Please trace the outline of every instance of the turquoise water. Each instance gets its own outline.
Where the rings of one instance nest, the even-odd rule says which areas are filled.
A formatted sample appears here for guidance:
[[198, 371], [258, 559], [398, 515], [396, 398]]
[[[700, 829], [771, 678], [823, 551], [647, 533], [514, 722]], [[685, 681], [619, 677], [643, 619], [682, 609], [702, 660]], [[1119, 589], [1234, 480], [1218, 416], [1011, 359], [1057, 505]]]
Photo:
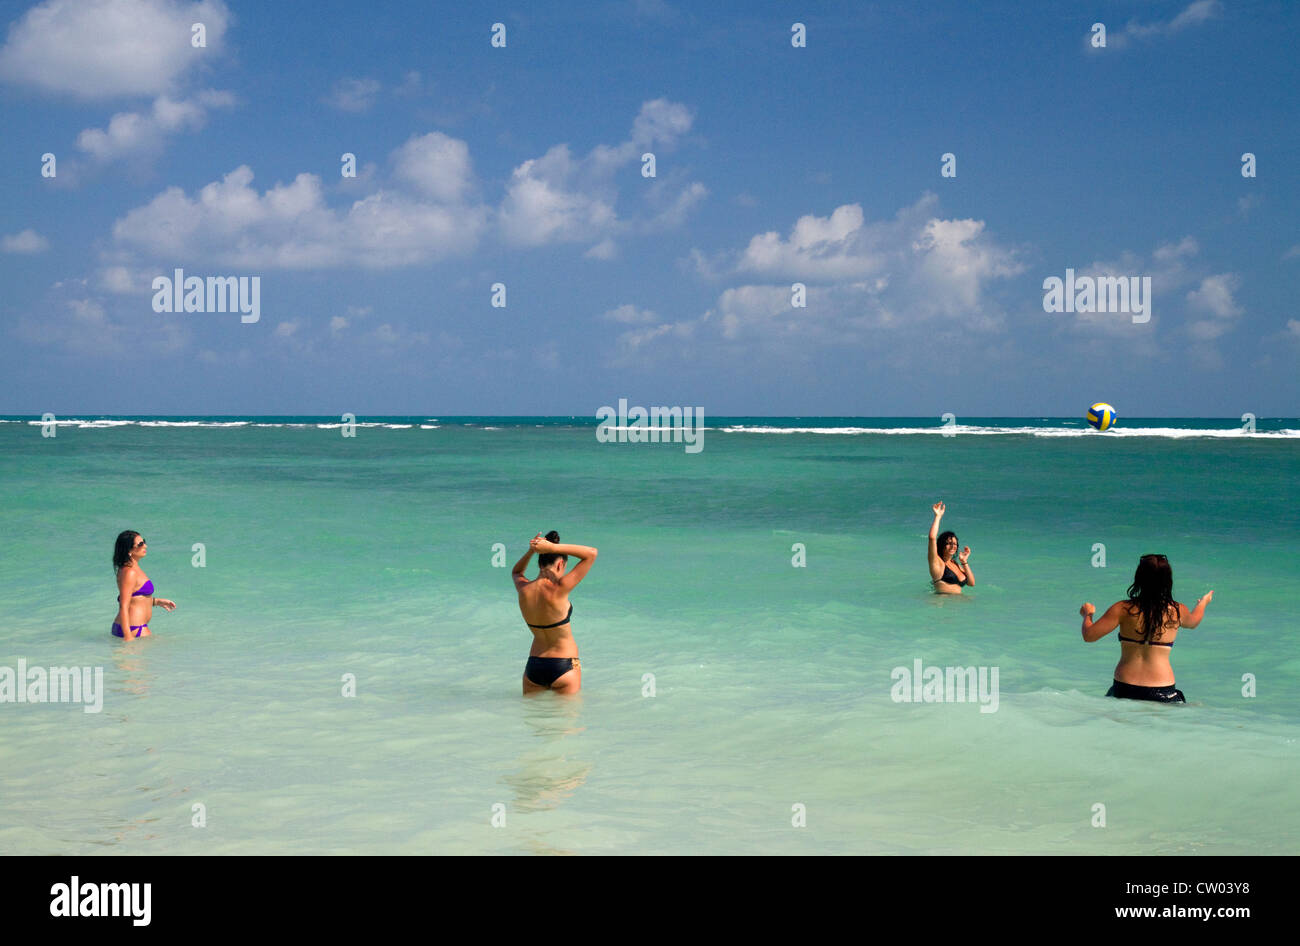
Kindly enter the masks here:
[[[335, 422], [285, 418], [235, 426], [66, 422], [49, 438], [32, 422], [0, 423], [0, 469], [8, 550], [0, 560], [0, 666], [102, 666], [106, 693], [100, 714], [66, 704], [0, 703], [0, 850], [27, 853], [1298, 853], [1300, 678], [1289, 573], [1300, 465], [1300, 420], [1261, 420], [1252, 436], [1236, 420], [1134, 420], [1101, 435], [1073, 420], [973, 419], [950, 438], [930, 419], [709, 419], [701, 453], [673, 444], [597, 443], [589, 419], [419, 418], [364, 425], [345, 438]], [[1189, 706], [1169, 707], [1104, 699], [1120, 645], [1080, 641], [1078, 607], [1087, 599], [1102, 609], [1122, 597], [1143, 552], [1168, 554], [1181, 601], [1216, 591], [1203, 625], [1181, 633], [1172, 661]], [[532, 534], [554, 528], [568, 541], [599, 546], [600, 558], [572, 601], [585, 678], [580, 699], [518, 695], [529, 642], [508, 574]], [[126, 527], [150, 540], [145, 571], [179, 610], [153, 614], [154, 639], [122, 643], [106, 633], [115, 613], [111, 540]], [[996, 712], [972, 702], [895, 702], [893, 670], [923, 666], [998, 668]], [[971, 555], [978, 587], [959, 599], [929, 595], [924, 541], [935, 499]], [[1243, 697], [1243, 674], [1253, 674], [1258, 696]], [[355, 674], [356, 697], [342, 696], [344, 674]], [[791, 566], [799, 542], [807, 566]]]

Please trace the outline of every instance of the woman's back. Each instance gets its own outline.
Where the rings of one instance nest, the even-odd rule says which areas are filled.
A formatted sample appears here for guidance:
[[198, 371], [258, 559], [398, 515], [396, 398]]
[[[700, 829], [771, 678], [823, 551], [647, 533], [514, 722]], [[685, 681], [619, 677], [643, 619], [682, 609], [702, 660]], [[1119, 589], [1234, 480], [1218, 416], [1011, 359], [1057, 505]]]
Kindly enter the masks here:
[[545, 577], [540, 577], [518, 588], [518, 596], [521, 613], [534, 637], [534, 644], [529, 652], [533, 655], [569, 656], [577, 654], [577, 647], [573, 639], [571, 625], [572, 605], [568, 599], [568, 593], [557, 584]]
[[1119, 636], [1121, 643], [1121, 655], [1114, 674], [1116, 680], [1140, 686], [1165, 686], [1174, 684], [1174, 674], [1170, 661], [1171, 649], [1177, 637], [1183, 606], [1174, 601], [1166, 611], [1166, 621], [1159, 633], [1148, 636], [1145, 632], [1144, 618], [1135, 601], [1121, 602]]

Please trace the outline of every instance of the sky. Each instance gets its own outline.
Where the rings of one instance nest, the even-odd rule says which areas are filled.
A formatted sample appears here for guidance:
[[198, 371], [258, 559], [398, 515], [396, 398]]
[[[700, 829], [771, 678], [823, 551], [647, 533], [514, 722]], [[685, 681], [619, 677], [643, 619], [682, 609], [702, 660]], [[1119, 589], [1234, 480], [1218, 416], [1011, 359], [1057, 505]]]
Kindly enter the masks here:
[[[1300, 4], [1279, 0], [1094, 0], [1090, 3], [782, 2], [403, 3], [50, 0], [0, 4], [0, 335], [0, 414], [593, 415], [604, 404], [699, 406], [710, 416], [1076, 416], [1098, 400], [1129, 416], [1300, 416], [1300, 56]], [[1044, 311], [1045, 280], [1087, 277], [1150, 281], [1149, 320], [1124, 312]], [[184, 276], [258, 278], [258, 319], [220, 311], [162, 311], [154, 279]]]

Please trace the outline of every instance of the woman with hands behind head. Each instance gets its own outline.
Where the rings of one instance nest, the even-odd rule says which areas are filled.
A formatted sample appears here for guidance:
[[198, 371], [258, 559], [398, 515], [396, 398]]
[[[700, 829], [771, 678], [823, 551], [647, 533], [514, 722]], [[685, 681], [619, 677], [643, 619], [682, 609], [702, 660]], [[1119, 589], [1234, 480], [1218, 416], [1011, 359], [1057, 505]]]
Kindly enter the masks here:
[[[571, 633], [572, 605], [569, 601], [569, 594], [589, 572], [597, 556], [597, 548], [559, 543], [559, 533], [553, 530], [544, 538], [539, 534], [531, 540], [529, 550], [515, 565], [512, 572], [522, 616], [534, 635], [522, 681], [524, 695], [549, 689], [566, 694], [578, 693], [581, 686], [581, 669], [576, 642]], [[524, 573], [533, 554], [538, 554], [539, 576], [530, 582]], [[580, 561], [566, 574], [568, 556], [576, 556]]]

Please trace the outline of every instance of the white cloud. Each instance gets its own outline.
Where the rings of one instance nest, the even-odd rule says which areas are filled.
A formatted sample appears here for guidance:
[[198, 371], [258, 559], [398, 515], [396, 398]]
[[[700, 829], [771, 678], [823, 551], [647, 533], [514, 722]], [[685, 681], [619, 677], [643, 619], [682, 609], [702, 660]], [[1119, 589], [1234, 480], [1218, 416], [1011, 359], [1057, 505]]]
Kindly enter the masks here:
[[984, 285], [991, 279], [1010, 277], [1025, 269], [1016, 261], [1012, 252], [983, 237], [985, 222], [971, 219], [950, 220], [932, 219], [926, 223], [921, 237], [912, 245], [916, 254], [909, 284], [918, 292], [918, 303], [922, 300], [937, 314], [964, 314], [980, 317], [981, 296]]
[[13, 333], [25, 341], [60, 349], [76, 355], [96, 357], [122, 355], [127, 353], [172, 354], [185, 347], [187, 335], [184, 325], [176, 321], [160, 321], [147, 305], [134, 307], [112, 317], [99, 299], [80, 295], [86, 286], [79, 279], [71, 285], [57, 283], [50, 298], [32, 314], [19, 317]]
[[615, 364], [624, 365], [634, 362], [639, 350], [660, 340], [677, 346], [694, 335], [696, 323], [691, 321], [673, 322], [661, 322], [658, 314], [651, 310], [639, 308], [632, 304], [623, 304], [601, 314], [603, 320], [616, 323], [625, 327], [614, 342], [618, 350]]
[[584, 253], [584, 257], [603, 260], [613, 259], [617, 254], [617, 247], [612, 239], [607, 238], [594, 245]]
[[1239, 285], [1239, 279], [1235, 274], [1227, 273], [1207, 277], [1203, 279], [1199, 288], [1188, 293], [1187, 297], [1189, 302], [1194, 308], [1202, 310], [1222, 319], [1230, 319], [1240, 314], [1242, 310], [1234, 300], [1232, 294]]
[[665, 196], [671, 186], [668, 182], [658, 183], [646, 195], [647, 202], [652, 206], [664, 205], [646, 225], [649, 229], [679, 227], [684, 223], [691, 209], [708, 196], [708, 189], [698, 181], [690, 184], [681, 189], [664, 204]]
[[189, 130], [197, 130], [205, 124], [208, 107], [228, 107], [234, 104], [234, 97], [228, 92], [208, 90], [189, 100], [173, 100], [166, 96], [157, 97], [149, 113], [124, 112], [113, 115], [106, 129], [85, 129], [77, 137], [77, 147], [100, 161], [107, 161], [126, 156], [159, 151], [167, 135]]
[[1124, 48], [1134, 40], [1142, 40], [1175, 34], [1207, 22], [1222, 13], [1223, 8], [1219, 0], [1195, 0], [1169, 21], [1160, 21], [1143, 25], [1132, 19], [1123, 29], [1108, 33], [1107, 46], [1113, 48]]
[[35, 231], [29, 228], [16, 234], [3, 236], [0, 240], [0, 251], [8, 253], [15, 253], [30, 254], [42, 252], [49, 248], [49, 241]]
[[734, 267], [738, 271], [803, 278], [838, 279], [855, 277], [880, 270], [885, 264], [885, 257], [872, 233], [863, 229], [864, 219], [860, 204], [837, 207], [829, 217], [801, 216], [791, 230], [788, 239], [783, 239], [776, 230], [753, 236]]
[[395, 327], [388, 323], [383, 323], [364, 337], [365, 341], [372, 343], [385, 350], [405, 350], [429, 344], [430, 339], [429, 333], [409, 330], [402, 327]]
[[651, 229], [681, 224], [688, 210], [708, 192], [697, 182], [685, 186], [679, 195], [666, 196], [663, 188], [649, 188], [648, 199], [658, 204], [659, 213], [641, 224], [620, 221], [614, 207], [617, 200], [616, 174], [630, 174], [629, 168], [645, 151], [669, 152], [690, 129], [694, 117], [686, 106], [661, 99], [645, 102], [634, 121], [629, 139], [617, 145], [597, 145], [582, 160], [573, 157], [567, 144], [555, 145], [539, 158], [527, 160], [514, 169], [498, 216], [503, 240], [516, 245], [535, 246], [553, 243], [599, 241], [631, 228]]
[[716, 309], [721, 318], [722, 335], [733, 340], [745, 330], [759, 329], [767, 333], [782, 335], [798, 334], [802, 332], [802, 323], [808, 322], [808, 311], [792, 308], [790, 291], [784, 287], [748, 285], [726, 289], [717, 300]]
[[619, 336], [618, 343], [626, 352], [639, 349], [671, 333], [690, 334], [684, 331], [682, 326], [667, 324], [660, 324], [654, 326], [629, 330]]
[[[691, 254], [695, 268], [710, 278], [760, 275], [773, 281], [725, 287], [712, 308], [694, 320], [654, 325], [642, 320], [618, 341], [625, 350], [666, 335], [702, 340], [711, 335], [726, 343], [766, 348], [770, 354], [798, 356], [820, 347], [859, 345], [910, 347], [937, 332], [987, 333], [1003, 329], [1006, 318], [987, 292], [992, 283], [1024, 271], [1015, 251], [990, 238], [984, 221], [939, 217], [937, 196], [929, 192], [888, 220], [867, 221], [859, 204], [844, 204], [825, 216], [810, 214], [798, 218], [785, 236], [775, 230], [755, 235], [741, 250], [718, 253], [711, 258], [694, 249]], [[805, 282], [805, 306], [795, 307], [791, 282]]]
[[[119, 246], [165, 260], [184, 258], [259, 271], [272, 268], [307, 269], [345, 265], [378, 268], [409, 265], [472, 251], [487, 223], [486, 207], [432, 201], [400, 189], [382, 189], [353, 203], [345, 212], [326, 206], [320, 177], [302, 172], [289, 184], [278, 184], [261, 194], [252, 186], [253, 170], [243, 165], [200, 189], [192, 199], [179, 187], [170, 187], [147, 204], [130, 211], [113, 225], [113, 237]], [[452, 177], [422, 179], [426, 189], [449, 195], [464, 190]]]
[[[1241, 282], [1234, 272], [1205, 276], [1203, 266], [1198, 273], [1191, 261], [1200, 251], [1197, 240], [1189, 235], [1179, 241], [1159, 244], [1149, 260], [1126, 250], [1114, 261], [1094, 261], [1090, 266], [1076, 268], [1076, 277], [1151, 277], [1150, 324], [1134, 324], [1128, 316], [1108, 312], [1076, 313], [1072, 316], [1057, 315], [1058, 319], [1068, 319], [1068, 326], [1085, 340], [1091, 339], [1102, 345], [1110, 345], [1113, 338], [1122, 337], [1130, 354], [1164, 355], [1168, 342], [1160, 343], [1153, 329], [1162, 323], [1190, 342], [1188, 353], [1209, 368], [1221, 368], [1221, 361], [1214, 349], [1206, 344], [1231, 330], [1242, 310], [1233, 297]], [[1064, 276], [1062, 269], [1053, 275]], [[1186, 305], [1179, 306], [1180, 296]]]
[[576, 176], [579, 166], [570, 156], [567, 145], [556, 145], [540, 158], [526, 161], [514, 170], [507, 194], [500, 211], [500, 222], [503, 235], [507, 242], [523, 245], [541, 245], [553, 242], [583, 241], [596, 238], [613, 228], [617, 221], [611, 197], [604, 198], [594, 193], [584, 193], [579, 186], [570, 184], [570, 180]]
[[631, 143], [638, 148], [649, 148], [657, 146], [662, 148], [671, 149], [680, 137], [689, 132], [693, 122], [693, 115], [687, 107], [679, 103], [672, 103], [663, 98], [644, 103], [634, 122]]
[[151, 281], [157, 273], [140, 270], [132, 270], [125, 266], [111, 264], [98, 272], [98, 286], [107, 292], [120, 295], [151, 292]]
[[[222, 0], [185, 3], [174, 0], [47, 0], [31, 8], [11, 26], [5, 46], [0, 49], [0, 77], [9, 81], [34, 86], [43, 90], [94, 99], [174, 93], [183, 77], [218, 54], [232, 16]], [[206, 26], [206, 49], [191, 46], [191, 24], [198, 22]]]
[[1185, 256], [1195, 256], [1199, 251], [1199, 244], [1192, 236], [1188, 235], [1177, 244], [1167, 243], [1158, 246], [1153, 255], [1155, 259], [1163, 262], [1175, 260]]
[[468, 147], [465, 142], [438, 132], [433, 132], [420, 137], [411, 139], [393, 153], [396, 177], [436, 200], [446, 203], [459, 202], [471, 185], [473, 177]]
[[1235, 274], [1227, 273], [1205, 277], [1201, 282], [1200, 286], [1186, 295], [1190, 310], [1210, 316], [1191, 322], [1187, 329], [1193, 337], [1200, 340], [1211, 340], [1224, 334], [1234, 327], [1234, 319], [1244, 311], [1233, 298], [1233, 293], [1239, 286], [1240, 280]]
[[369, 110], [373, 105], [382, 86], [379, 81], [367, 78], [343, 78], [336, 82], [329, 96], [322, 99], [325, 103], [343, 111], [359, 113]]
[[659, 317], [652, 311], [638, 308], [631, 304], [623, 304], [602, 314], [601, 318], [623, 324], [632, 325], [658, 323]]
[[1222, 13], [1222, 6], [1219, 0], [1196, 0], [1177, 15], [1168, 25], [1169, 31], [1175, 32], [1187, 27], [1200, 24]]
[[[758, 274], [774, 278], [840, 284], [861, 283], [864, 292], [878, 295], [891, 289], [900, 295], [901, 308], [910, 309], [918, 319], [941, 314], [978, 314], [983, 287], [991, 280], [1012, 276], [1024, 270], [1011, 249], [998, 245], [985, 234], [985, 222], [971, 219], [944, 219], [937, 216], [938, 196], [927, 192], [913, 206], [902, 208], [892, 220], [867, 223], [859, 204], [842, 205], [825, 217], [809, 214], [798, 219], [785, 239], [776, 231], [755, 235], [729, 268], [730, 254], [722, 254], [712, 262], [697, 252], [696, 265], [705, 273], [725, 272]], [[780, 291], [789, 296], [788, 285]]]

